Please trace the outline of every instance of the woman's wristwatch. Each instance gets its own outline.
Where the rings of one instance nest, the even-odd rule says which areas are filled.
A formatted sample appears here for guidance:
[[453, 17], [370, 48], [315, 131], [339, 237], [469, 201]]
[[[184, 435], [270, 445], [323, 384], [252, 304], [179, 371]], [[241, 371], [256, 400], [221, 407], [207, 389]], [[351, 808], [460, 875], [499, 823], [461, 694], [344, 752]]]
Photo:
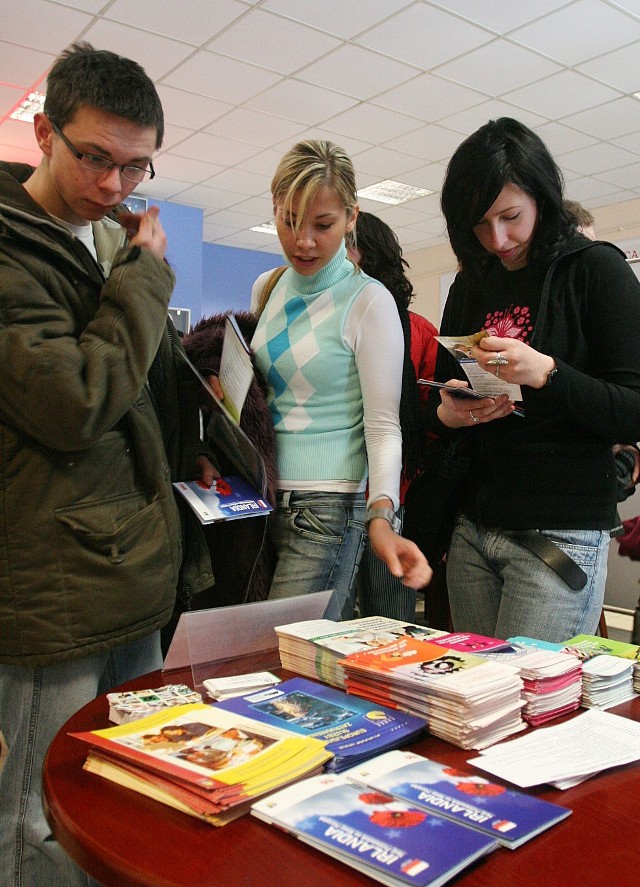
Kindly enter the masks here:
[[386, 520], [390, 525], [393, 531], [400, 535], [402, 526], [399, 518], [391, 508], [385, 507], [374, 507], [367, 508], [365, 518], [365, 529], [371, 521], [376, 518], [380, 518]]

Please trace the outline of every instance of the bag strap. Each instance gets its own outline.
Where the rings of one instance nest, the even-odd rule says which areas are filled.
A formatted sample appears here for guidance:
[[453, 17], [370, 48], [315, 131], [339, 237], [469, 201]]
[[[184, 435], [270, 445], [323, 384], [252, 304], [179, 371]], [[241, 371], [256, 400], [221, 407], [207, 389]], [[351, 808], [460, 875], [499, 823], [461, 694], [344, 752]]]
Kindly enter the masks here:
[[574, 590], [580, 590], [587, 584], [587, 575], [578, 564], [557, 545], [551, 540], [536, 530], [528, 530], [526, 531], [501, 531], [507, 536], [537, 556], [544, 562]]
[[260, 317], [266, 305], [269, 298], [277, 283], [287, 269], [289, 265], [283, 265], [275, 269], [271, 274], [266, 282], [264, 287], [261, 293], [255, 313], [257, 317]]

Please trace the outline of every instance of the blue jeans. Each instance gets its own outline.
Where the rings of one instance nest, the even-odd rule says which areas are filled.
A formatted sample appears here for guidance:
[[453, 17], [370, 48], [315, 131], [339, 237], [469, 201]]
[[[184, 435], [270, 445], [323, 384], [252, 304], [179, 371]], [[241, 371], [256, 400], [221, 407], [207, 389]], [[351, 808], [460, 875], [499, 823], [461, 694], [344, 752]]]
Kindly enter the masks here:
[[15, 667], [0, 664], [0, 725], [8, 746], [8, 755], [0, 775], [0, 887], [85, 887], [93, 881], [73, 863], [53, 837], [43, 814], [41, 772], [47, 750], [56, 733], [77, 710], [97, 696], [128, 680], [162, 667], [158, 631], [139, 640], [104, 653], [39, 668]]
[[608, 531], [592, 530], [540, 530], [543, 534], [559, 545], [565, 553], [574, 559], [587, 574], [587, 583], [583, 589], [574, 591], [549, 567], [538, 557], [498, 530], [488, 530], [459, 515], [446, 560], [446, 576], [454, 629], [502, 638], [522, 635], [560, 644], [579, 633], [595, 634], [603, 604], [610, 537]]
[[366, 504], [364, 494], [356, 494], [321, 492], [286, 491], [278, 494], [277, 512], [272, 525], [272, 533], [277, 555], [277, 563], [269, 594], [270, 599], [283, 598], [325, 590], [334, 589], [340, 602], [342, 619], [353, 619], [356, 577], [364, 546], [364, 521]]
[[[358, 580], [360, 615], [364, 617], [371, 616], [382, 616], [412, 623], [415, 623], [417, 597], [416, 590], [403, 585], [402, 581], [391, 574], [387, 565], [376, 556], [367, 540], [359, 571]], [[398, 516], [402, 521], [404, 514], [404, 506], [400, 505]]]

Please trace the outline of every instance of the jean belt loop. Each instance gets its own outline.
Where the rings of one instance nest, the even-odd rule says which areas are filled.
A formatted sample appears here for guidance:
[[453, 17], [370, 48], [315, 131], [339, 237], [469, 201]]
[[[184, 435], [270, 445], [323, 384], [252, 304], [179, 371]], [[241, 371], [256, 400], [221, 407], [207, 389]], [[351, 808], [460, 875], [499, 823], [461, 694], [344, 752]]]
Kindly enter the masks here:
[[282, 491], [281, 496], [282, 496], [280, 504], [280, 507], [286, 510], [290, 510], [290, 505], [291, 491]]

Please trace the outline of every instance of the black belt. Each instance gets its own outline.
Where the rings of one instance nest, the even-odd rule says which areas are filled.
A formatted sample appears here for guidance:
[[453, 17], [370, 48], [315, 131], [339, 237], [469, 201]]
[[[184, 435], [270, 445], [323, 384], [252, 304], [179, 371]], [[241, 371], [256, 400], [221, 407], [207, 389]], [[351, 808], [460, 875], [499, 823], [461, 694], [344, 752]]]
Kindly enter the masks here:
[[544, 562], [574, 590], [580, 590], [586, 585], [588, 577], [584, 570], [556, 544], [537, 530], [509, 531], [502, 531], [502, 533], [533, 553]]

